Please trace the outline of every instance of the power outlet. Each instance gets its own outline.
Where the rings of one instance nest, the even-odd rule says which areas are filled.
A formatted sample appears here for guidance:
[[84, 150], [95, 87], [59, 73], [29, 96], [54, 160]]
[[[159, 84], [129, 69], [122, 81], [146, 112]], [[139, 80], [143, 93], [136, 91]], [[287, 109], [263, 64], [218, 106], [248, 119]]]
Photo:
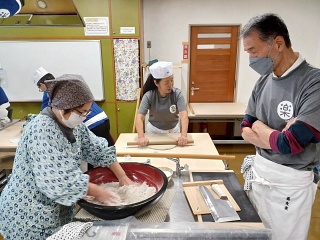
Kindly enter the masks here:
[[151, 48], [151, 41], [147, 41], [147, 48]]

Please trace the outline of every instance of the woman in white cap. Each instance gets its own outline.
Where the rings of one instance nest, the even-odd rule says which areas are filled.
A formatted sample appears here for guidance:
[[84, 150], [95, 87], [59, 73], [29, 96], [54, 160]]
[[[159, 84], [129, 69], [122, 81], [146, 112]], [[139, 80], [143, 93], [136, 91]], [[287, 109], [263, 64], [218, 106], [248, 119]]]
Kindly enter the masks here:
[[148, 144], [149, 140], [145, 137], [144, 130], [144, 125], [145, 115], [149, 112], [149, 117], [146, 129], [146, 133], [181, 133], [180, 137], [177, 140], [177, 144], [182, 146], [187, 144], [188, 119], [186, 103], [182, 93], [180, 89], [174, 87], [173, 70], [173, 66], [172, 62], [159, 61], [151, 65], [149, 69], [150, 73], [143, 87], [143, 96], [136, 118], [136, 127], [138, 135], [138, 139], [139, 145], [144, 146]]
[[46, 108], [26, 125], [17, 147], [12, 174], [9, 182], [5, 187], [0, 197], [0, 234], [6, 239], [45, 239], [57, 231], [59, 227], [71, 222], [75, 214], [76, 202], [87, 195], [94, 196], [98, 200], [107, 204], [115, 201], [114, 195], [107, 190], [95, 184], [89, 182], [89, 176], [81, 171], [80, 164], [83, 159], [92, 164], [99, 166], [105, 166], [110, 168], [119, 180], [120, 185], [128, 185], [132, 183], [116, 159], [116, 151], [114, 146], [108, 148], [108, 143], [104, 138], [98, 137], [89, 130], [82, 122], [90, 112], [93, 96], [88, 86], [80, 75], [61, 75], [63, 76], [45, 82], [52, 106]]

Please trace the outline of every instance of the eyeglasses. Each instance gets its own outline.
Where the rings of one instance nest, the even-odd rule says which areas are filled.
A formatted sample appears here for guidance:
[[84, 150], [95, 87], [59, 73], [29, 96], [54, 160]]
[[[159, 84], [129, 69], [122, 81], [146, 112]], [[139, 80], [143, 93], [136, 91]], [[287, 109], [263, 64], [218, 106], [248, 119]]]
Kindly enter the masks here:
[[74, 110], [75, 110], [79, 113], [79, 117], [85, 117], [89, 115], [92, 111], [91, 109], [87, 111], [82, 112], [75, 108]]

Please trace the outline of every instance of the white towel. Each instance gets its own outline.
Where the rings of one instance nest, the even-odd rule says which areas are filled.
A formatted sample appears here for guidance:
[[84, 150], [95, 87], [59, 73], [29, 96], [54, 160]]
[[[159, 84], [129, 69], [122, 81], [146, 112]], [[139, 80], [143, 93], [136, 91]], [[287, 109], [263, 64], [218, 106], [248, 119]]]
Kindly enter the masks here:
[[92, 227], [93, 223], [91, 222], [82, 222], [76, 221], [78, 222], [72, 222], [63, 226], [59, 231], [55, 233], [51, 236], [46, 239], [48, 240], [77, 240], [81, 238], [90, 227]]
[[244, 190], [251, 190], [252, 186], [251, 181], [253, 178], [253, 173], [251, 168], [255, 159], [255, 155], [247, 155], [244, 159], [243, 164], [241, 166], [241, 173], [243, 173], [243, 176], [245, 181], [244, 186]]

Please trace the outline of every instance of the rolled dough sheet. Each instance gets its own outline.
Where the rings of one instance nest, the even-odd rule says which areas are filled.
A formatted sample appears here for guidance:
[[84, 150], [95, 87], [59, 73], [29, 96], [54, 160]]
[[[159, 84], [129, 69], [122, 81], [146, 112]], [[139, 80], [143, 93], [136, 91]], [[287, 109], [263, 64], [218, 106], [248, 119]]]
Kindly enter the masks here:
[[147, 147], [151, 149], [158, 150], [169, 150], [174, 148], [178, 145], [148, 145]]

